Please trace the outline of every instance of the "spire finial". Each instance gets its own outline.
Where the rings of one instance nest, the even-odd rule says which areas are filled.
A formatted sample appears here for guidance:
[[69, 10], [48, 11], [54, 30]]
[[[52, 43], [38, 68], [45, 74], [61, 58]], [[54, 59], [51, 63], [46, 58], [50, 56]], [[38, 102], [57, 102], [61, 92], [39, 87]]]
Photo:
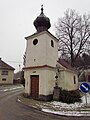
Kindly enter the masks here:
[[37, 31], [37, 32], [48, 31], [48, 30], [50, 27], [51, 26], [49, 18], [44, 15], [43, 10], [43, 5], [41, 5], [41, 12], [39, 16], [37, 16], [37, 17], [34, 21], [34, 25]]
[[41, 15], [43, 12], [43, 5], [41, 5]]

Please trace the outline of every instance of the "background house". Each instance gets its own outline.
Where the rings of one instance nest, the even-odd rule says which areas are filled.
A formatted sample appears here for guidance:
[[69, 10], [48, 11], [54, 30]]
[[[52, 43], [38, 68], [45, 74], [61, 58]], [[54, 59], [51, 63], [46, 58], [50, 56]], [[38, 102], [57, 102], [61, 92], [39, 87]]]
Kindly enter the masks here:
[[20, 71], [16, 73], [14, 73], [13, 83], [16, 84], [20, 84], [21, 82], [21, 71]]
[[80, 70], [79, 71], [79, 80], [80, 84], [82, 82], [90, 82], [90, 66], [88, 66], [90, 65], [86, 66]]
[[0, 58], [0, 84], [13, 84], [13, 80], [14, 72], [15, 69], [6, 63]]
[[24, 73], [23, 69], [22, 71], [20, 71], [16, 73], [14, 73], [13, 84], [22, 84], [24, 87], [25, 85]]

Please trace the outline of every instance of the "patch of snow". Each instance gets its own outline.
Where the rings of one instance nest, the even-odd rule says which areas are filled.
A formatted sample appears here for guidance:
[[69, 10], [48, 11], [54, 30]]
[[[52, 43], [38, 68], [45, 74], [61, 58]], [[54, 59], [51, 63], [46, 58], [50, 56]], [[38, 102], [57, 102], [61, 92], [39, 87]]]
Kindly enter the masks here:
[[84, 106], [84, 104], [82, 103], [77, 102], [73, 104], [69, 104], [60, 102], [53, 101], [55, 102], [51, 102], [51, 105], [55, 107], [56, 108], [60, 108], [60, 110], [64, 109], [69, 110], [76, 110]]
[[5, 92], [9, 90], [7, 89], [3, 89], [5, 90], [1, 90]]
[[[90, 103], [90, 95], [88, 94], [86, 94], [87, 99], [87, 103], [89, 103]], [[85, 94], [81, 99], [83, 103], [86, 103], [86, 101]]]
[[78, 103], [80, 102], [77, 102], [73, 104], [69, 104], [55, 101], [51, 102], [47, 102], [45, 105], [45, 103], [40, 106], [42, 109], [42, 111], [51, 113], [60, 115], [71, 116], [90, 116], [90, 96], [88, 93], [87, 96], [87, 106], [86, 108], [86, 103], [85, 96], [84, 96], [81, 98], [82, 102]]
[[15, 90], [23, 87], [18, 87], [20, 86], [16, 87], [18, 86], [11, 88], [7, 89], [10, 90]]
[[11, 87], [5, 88], [1, 90], [0, 91], [5, 91], [3, 92], [15, 90], [22, 88], [22, 86], [15, 86], [13, 87], [12, 85]]
[[19, 99], [17, 99], [17, 101], [22, 103], [23, 102]]
[[55, 114], [59, 115], [72, 116], [90, 116], [90, 112], [86, 112], [82, 111], [81, 112], [75, 111], [54, 111], [47, 109], [42, 109], [42, 111]]

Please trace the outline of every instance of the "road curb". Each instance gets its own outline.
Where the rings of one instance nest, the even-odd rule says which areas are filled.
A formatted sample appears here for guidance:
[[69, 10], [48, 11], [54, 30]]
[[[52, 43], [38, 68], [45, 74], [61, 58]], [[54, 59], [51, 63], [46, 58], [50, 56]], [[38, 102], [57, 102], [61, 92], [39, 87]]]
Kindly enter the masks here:
[[[20, 99], [20, 97], [17, 97], [17, 102], [21, 103], [20, 103], [25, 105], [31, 108], [36, 109], [36, 110], [42, 111], [42, 112], [49, 113], [49, 114], [58, 115], [58, 116], [65, 116], [66, 117], [68, 116], [68, 117], [77, 117], [78, 116], [78, 117], [89, 117], [90, 116], [90, 110], [85, 110], [86, 112], [84, 112], [84, 109], [82, 111], [69, 111], [70, 112], [72, 113], [68, 115], [68, 111], [67, 112], [62, 111], [61, 114], [60, 113], [58, 114], [57, 112], [47, 111], [47, 109], [46, 110], [41, 108], [34, 105], [29, 105], [24, 102]], [[73, 112], [75, 112], [74, 114]], [[78, 115], [77, 114], [78, 113]], [[59, 112], [59, 111], [58, 111]], [[88, 112], [88, 113], [87, 112]]]
[[16, 100], [17, 102], [26, 106], [37, 110], [42, 111], [42, 109], [40, 108], [34, 107], [36, 106], [29, 105], [23, 102], [18, 98]]

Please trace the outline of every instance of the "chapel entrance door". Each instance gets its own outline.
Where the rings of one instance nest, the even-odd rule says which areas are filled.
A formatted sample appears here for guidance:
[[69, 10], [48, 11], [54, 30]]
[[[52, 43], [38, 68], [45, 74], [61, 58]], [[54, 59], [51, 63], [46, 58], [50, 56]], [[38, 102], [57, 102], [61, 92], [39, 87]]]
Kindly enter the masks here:
[[36, 98], [38, 98], [39, 94], [39, 75], [31, 75], [31, 97]]

